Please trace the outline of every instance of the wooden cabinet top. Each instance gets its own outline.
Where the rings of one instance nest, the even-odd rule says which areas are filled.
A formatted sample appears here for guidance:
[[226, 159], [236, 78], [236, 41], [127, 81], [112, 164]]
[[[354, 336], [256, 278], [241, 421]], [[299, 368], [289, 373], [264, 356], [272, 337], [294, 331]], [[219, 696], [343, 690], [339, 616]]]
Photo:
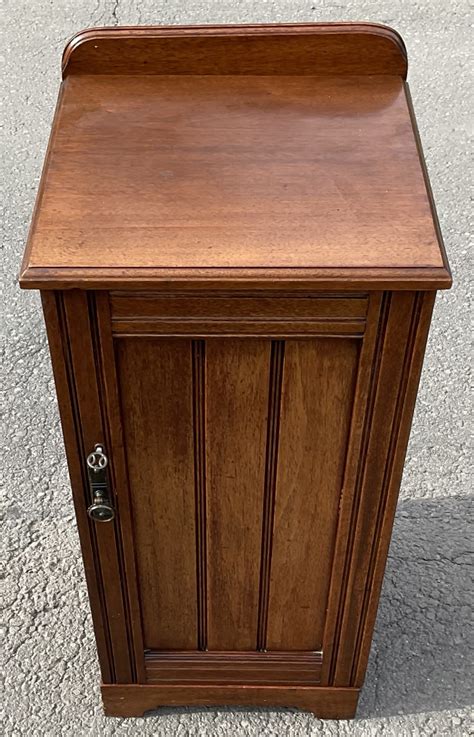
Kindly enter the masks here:
[[63, 59], [63, 80], [20, 280], [22, 287], [47, 288], [199, 287], [239, 286], [309, 288], [445, 288], [451, 280], [432, 201], [406, 82], [406, 55], [402, 41], [392, 29], [370, 24], [307, 25], [96, 29], [80, 33], [67, 45]]

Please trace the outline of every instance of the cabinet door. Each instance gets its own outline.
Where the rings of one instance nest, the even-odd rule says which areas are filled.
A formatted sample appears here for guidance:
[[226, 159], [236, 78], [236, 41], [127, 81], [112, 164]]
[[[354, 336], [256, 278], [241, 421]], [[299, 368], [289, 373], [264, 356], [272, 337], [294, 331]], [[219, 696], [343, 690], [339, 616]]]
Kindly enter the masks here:
[[358, 359], [358, 342], [352, 339], [322, 338], [279, 341], [262, 338], [201, 338], [121, 337], [116, 344], [115, 354], [128, 479], [144, 648], [152, 653], [175, 650], [241, 652], [278, 651], [321, 651], [342, 483]]
[[98, 602], [93, 607], [101, 661], [113, 664], [102, 673], [106, 682], [191, 683], [320, 683], [330, 611], [338, 597], [339, 573], [335, 572], [347, 535], [347, 524], [339, 524], [345, 473], [357, 455], [373, 341], [364, 348], [367, 297], [361, 295], [296, 301], [224, 299], [185, 301], [157, 297], [72, 293], [60, 299], [59, 319], [68, 333], [69, 381], [74, 383], [74, 406], [81, 426], [79, 443], [69, 463], [76, 468], [75, 452], [83, 456], [98, 442], [103, 443], [109, 458], [109, 479], [117, 516], [113, 524], [87, 521], [82, 508], [78, 513], [90, 588]]

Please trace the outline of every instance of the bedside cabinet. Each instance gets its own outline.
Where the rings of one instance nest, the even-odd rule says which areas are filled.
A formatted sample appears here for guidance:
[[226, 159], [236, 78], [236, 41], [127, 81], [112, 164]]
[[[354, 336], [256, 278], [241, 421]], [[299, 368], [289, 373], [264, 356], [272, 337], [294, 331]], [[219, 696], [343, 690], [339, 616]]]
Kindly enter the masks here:
[[404, 44], [394, 30], [371, 24], [87, 29], [71, 40], [64, 51], [62, 86], [21, 276], [21, 287], [41, 289], [102, 676], [105, 713], [118, 716], [138, 715], [162, 705], [257, 705], [302, 707], [326, 718], [353, 717], [365, 673], [417, 389], [436, 290], [450, 287], [451, 279], [434, 210], [405, 79], [407, 66]]

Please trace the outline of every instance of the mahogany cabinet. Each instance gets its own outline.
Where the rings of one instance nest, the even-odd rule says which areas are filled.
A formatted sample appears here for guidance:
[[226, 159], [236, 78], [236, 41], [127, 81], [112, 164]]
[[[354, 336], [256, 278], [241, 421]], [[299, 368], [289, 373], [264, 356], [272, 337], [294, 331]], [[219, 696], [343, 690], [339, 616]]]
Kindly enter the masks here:
[[400, 37], [390, 28], [369, 24], [97, 29], [78, 34], [65, 48], [61, 91], [21, 276], [21, 287], [41, 289], [100, 663], [106, 714], [138, 715], [162, 705], [265, 705], [302, 707], [322, 717], [353, 717], [364, 677], [425, 346], [436, 289], [450, 287], [450, 276], [427, 180], [406, 83], [406, 53]]

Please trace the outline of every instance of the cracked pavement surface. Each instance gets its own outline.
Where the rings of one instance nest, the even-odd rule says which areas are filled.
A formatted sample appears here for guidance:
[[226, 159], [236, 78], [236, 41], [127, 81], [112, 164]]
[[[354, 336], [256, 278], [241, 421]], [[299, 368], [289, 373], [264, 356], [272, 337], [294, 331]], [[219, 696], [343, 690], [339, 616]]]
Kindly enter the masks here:
[[[470, 624], [473, 602], [472, 515], [472, 292], [468, 278], [473, 272], [468, 216], [469, 161], [466, 152], [469, 137], [468, 4], [451, 0], [348, 2], [285, 0], [158, 2], [150, 0], [51, 0], [47, 3], [8, 0], [4, 6], [2, 64], [5, 79], [2, 189], [4, 274], [2, 334], [3, 483], [2, 560], [6, 576], [2, 586], [2, 670], [5, 686], [1, 720], [4, 735], [180, 735], [441, 735], [472, 735], [473, 642]], [[99, 691], [99, 673], [44, 328], [38, 294], [20, 292], [16, 280], [42, 164], [59, 83], [61, 51], [68, 37], [81, 28], [96, 25], [163, 23], [270, 22], [362, 19], [389, 23], [399, 30], [407, 43], [410, 67], [409, 78], [442, 228], [454, 276], [455, 288], [438, 296], [419, 395], [369, 667], [356, 721], [321, 721], [306, 713], [292, 710], [220, 709], [164, 709], [144, 719], [112, 719], [103, 717]]]

